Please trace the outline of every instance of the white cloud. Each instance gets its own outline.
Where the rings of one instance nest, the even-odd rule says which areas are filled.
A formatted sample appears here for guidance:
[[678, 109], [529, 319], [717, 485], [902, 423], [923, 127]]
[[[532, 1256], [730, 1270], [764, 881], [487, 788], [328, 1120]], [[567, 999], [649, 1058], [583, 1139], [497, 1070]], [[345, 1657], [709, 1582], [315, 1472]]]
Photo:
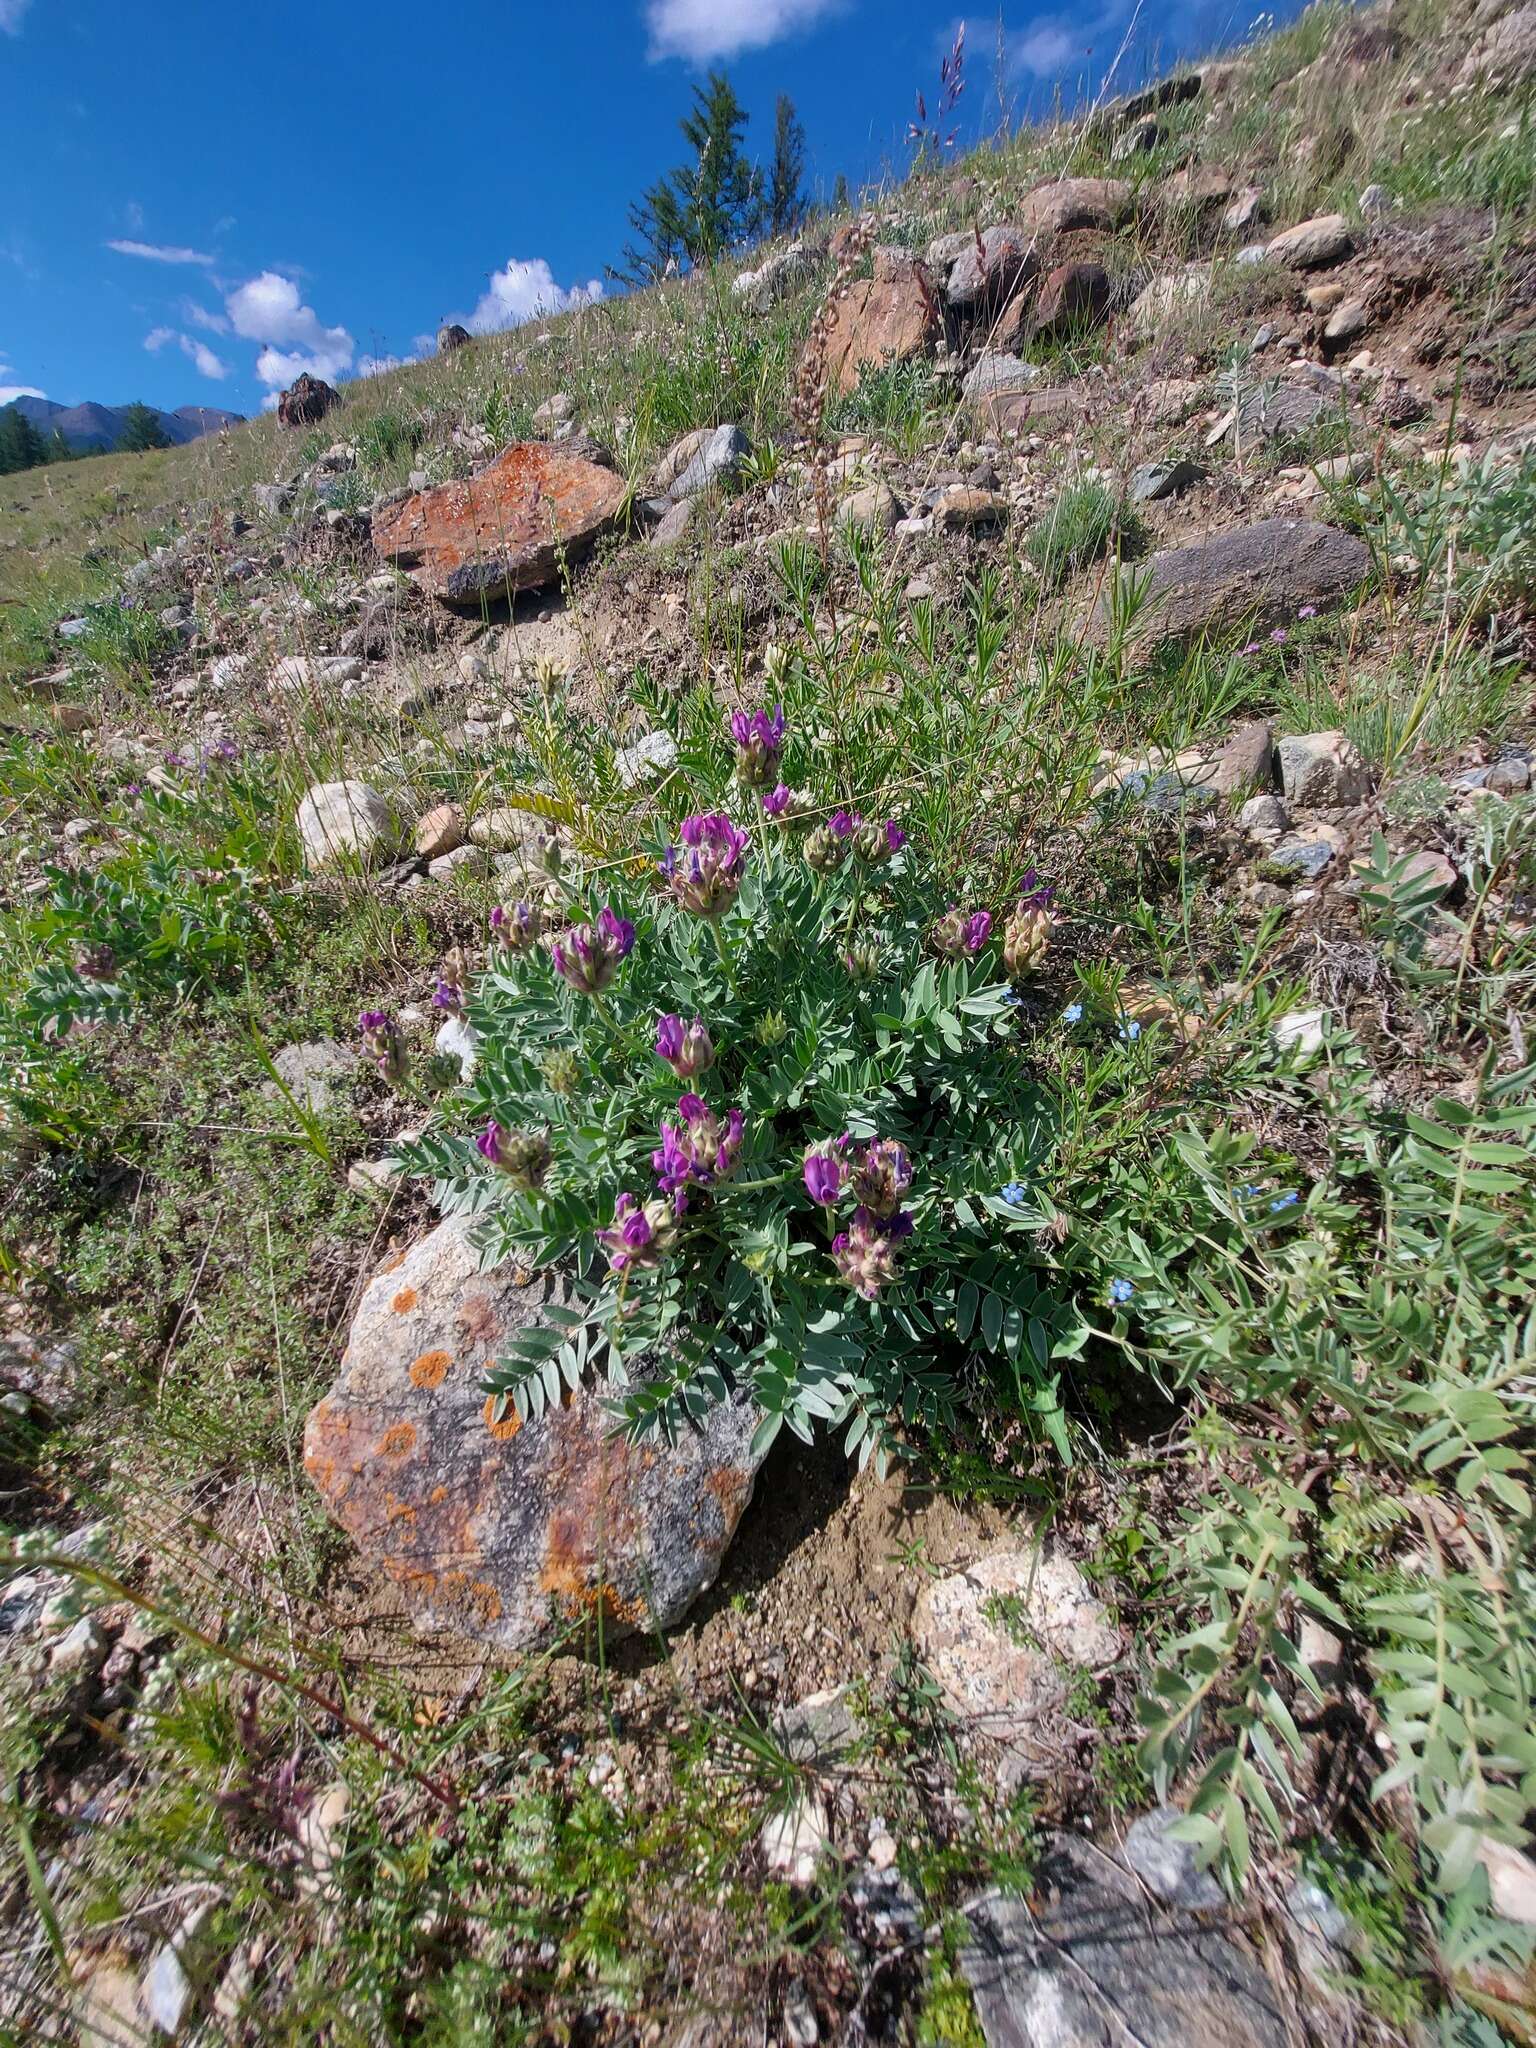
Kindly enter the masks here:
[[543, 259], [510, 259], [504, 268], [492, 274], [489, 285], [465, 323], [473, 333], [484, 334], [512, 327], [538, 316], [594, 302], [603, 296], [603, 285], [597, 278], [568, 289], [557, 286], [548, 262]]
[[[23, 18], [30, 4], [30, 0], [0, 0], [0, 31], [13, 36], [19, 35]], [[16, 395], [42, 396], [41, 393], [25, 392]]]
[[110, 239], [105, 246], [122, 255], [173, 265], [210, 265], [214, 260], [211, 255], [186, 247], [150, 244], [134, 240]]
[[1047, 21], [1007, 39], [1007, 60], [1011, 73], [1027, 72], [1037, 77], [1053, 77], [1085, 55], [1085, 31], [1081, 28], [1071, 30], [1059, 23]]
[[19, 398], [28, 397], [42, 399], [48, 395], [38, 388], [15, 385], [0, 385], [0, 406], [4, 406]]
[[145, 338], [144, 347], [153, 354], [172, 342], [180, 347], [204, 377], [217, 381], [224, 379], [229, 373], [227, 365], [209, 348], [196, 338], [169, 327], [155, 327]]
[[302, 303], [297, 285], [290, 278], [268, 270], [241, 286], [226, 299], [226, 312], [235, 335], [264, 344], [256, 364], [256, 376], [274, 391], [304, 372], [329, 381], [351, 368], [355, 346], [351, 333], [342, 326], [325, 328], [312, 308]]
[[229, 321], [221, 314], [210, 312], [195, 301], [186, 300], [182, 302], [182, 313], [192, 324], [206, 331], [221, 334], [229, 333]]
[[651, 39], [649, 53], [652, 62], [676, 55], [698, 65], [745, 50], [764, 47], [812, 26], [839, 6], [842, 0], [647, 0], [646, 17]]

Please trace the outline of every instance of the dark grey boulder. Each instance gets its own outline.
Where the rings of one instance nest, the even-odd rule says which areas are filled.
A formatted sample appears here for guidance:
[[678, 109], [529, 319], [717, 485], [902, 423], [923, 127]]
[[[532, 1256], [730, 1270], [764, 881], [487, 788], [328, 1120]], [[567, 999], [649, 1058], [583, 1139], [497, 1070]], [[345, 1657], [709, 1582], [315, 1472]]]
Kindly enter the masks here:
[[[1292, 621], [1304, 605], [1321, 608], [1336, 604], [1362, 584], [1372, 568], [1369, 548], [1356, 536], [1314, 521], [1272, 519], [1237, 528], [1192, 545], [1157, 552], [1150, 561], [1139, 628], [1161, 639], [1188, 637], [1209, 630], [1252, 626], [1261, 629]], [[1108, 618], [1108, 599], [1101, 599], [1101, 617]]]

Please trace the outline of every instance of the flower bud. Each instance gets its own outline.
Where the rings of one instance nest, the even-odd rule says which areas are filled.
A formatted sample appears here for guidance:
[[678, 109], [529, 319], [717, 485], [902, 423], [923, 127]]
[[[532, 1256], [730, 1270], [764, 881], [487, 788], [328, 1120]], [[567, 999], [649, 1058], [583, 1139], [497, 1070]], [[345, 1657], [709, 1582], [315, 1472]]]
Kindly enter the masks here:
[[715, 1063], [716, 1053], [708, 1030], [697, 1017], [686, 1027], [680, 1015], [673, 1013], [658, 1019], [656, 1046], [657, 1056], [669, 1064], [680, 1079], [690, 1080], [707, 1071]]
[[1042, 905], [1020, 902], [1004, 927], [1003, 958], [1005, 968], [1011, 979], [1020, 979], [1039, 970], [1049, 950], [1054, 922], [1048, 910]]
[[561, 1048], [551, 1052], [544, 1061], [542, 1071], [547, 1086], [557, 1095], [564, 1096], [574, 1093], [581, 1079], [581, 1066], [579, 1060], [568, 1050]]
[[992, 927], [992, 918], [989, 912], [983, 911], [967, 914], [952, 905], [930, 931], [930, 944], [938, 957], [956, 959], [975, 955], [987, 941]]
[[857, 982], [871, 982], [880, 975], [884, 949], [876, 939], [862, 938], [852, 942], [843, 953], [843, 963], [851, 978]]
[[380, 1011], [365, 1011], [359, 1015], [359, 1028], [364, 1054], [373, 1058], [383, 1078], [392, 1084], [398, 1084], [405, 1076], [408, 1064], [403, 1040], [395, 1020], [387, 1013]]
[[804, 858], [814, 872], [825, 874], [836, 872], [843, 865], [848, 853], [848, 838], [834, 834], [829, 825], [818, 825], [808, 834], [804, 846]]
[[117, 961], [114, 949], [108, 943], [82, 944], [75, 953], [75, 970], [84, 979], [100, 981], [111, 981], [117, 973]]
[[498, 905], [490, 913], [490, 925], [493, 943], [517, 954], [528, 953], [543, 933], [543, 917], [541, 907], [535, 902], [520, 899], [508, 909]]
[[528, 1133], [506, 1130], [493, 1120], [475, 1139], [476, 1146], [489, 1165], [505, 1175], [513, 1185], [525, 1190], [534, 1190], [541, 1186], [553, 1158], [548, 1132]]
[[612, 1270], [620, 1274], [656, 1266], [675, 1243], [678, 1235], [677, 1212], [674, 1204], [655, 1197], [642, 1205], [633, 1194], [626, 1192], [618, 1196], [612, 1224], [596, 1233], [598, 1241], [603, 1245]]
[[627, 957], [635, 942], [635, 927], [630, 920], [619, 917], [605, 905], [594, 924], [575, 926], [552, 941], [551, 950], [556, 970], [576, 992], [589, 995], [599, 993], [613, 981], [621, 961]]

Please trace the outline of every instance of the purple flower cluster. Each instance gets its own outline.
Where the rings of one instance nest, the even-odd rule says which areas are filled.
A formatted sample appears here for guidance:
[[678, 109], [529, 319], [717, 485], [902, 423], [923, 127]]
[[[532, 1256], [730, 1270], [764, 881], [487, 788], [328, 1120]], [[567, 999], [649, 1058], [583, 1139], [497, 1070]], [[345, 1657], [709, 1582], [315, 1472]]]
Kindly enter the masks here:
[[655, 1051], [658, 1057], [671, 1066], [679, 1080], [692, 1080], [715, 1064], [716, 1053], [709, 1032], [697, 1016], [686, 1027], [680, 1014], [670, 1013], [658, 1019]]
[[762, 787], [776, 780], [784, 743], [786, 728], [782, 705], [776, 705], [771, 715], [765, 711], [730, 713], [728, 728], [737, 750], [734, 774], [737, 782], [750, 787]]
[[604, 1247], [611, 1270], [619, 1274], [655, 1266], [676, 1239], [676, 1223], [672, 1206], [656, 1198], [641, 1204], [635, 1195], [625, 1192], [618, 1195], [612, 1225], [596, 1232], [597, 1239]]
[[651, 1157], [661, 1192], [672, 1196], [676, 1213], [682, 1215], [689, 1186], [708, 1188], [726, 1179], [734, 1171], [743, 1135], [744, 1117], [739, 1107], [730, 1109], [723, 1120], [693, 1091], [682, 1095], [677, 1104], [681, 1125], [663, 1119], [660, 1128], [661, 1144]]
[[710, 918], [722, 915], [736, 899], [743, 879], [749, 836], [722, 813], [690, 815], [678, 829], [682, 847], [668, 846], [660, 865], [677, 903], [694, 914]]
[[594, 924], [575, 926], [550, 942], [555, 969], [578, 994], [596, 995], [613, 981], [620, 963], [628, 956], [635, 942], [635, 927], [631, 921], [617, 916], [610, 907], [604, 906]]
[[907, 835], [894, 819], [867, 823], [859, 812], [839, 808], [809, 834], [805, 844], [804, 857], [815, 872], [830, 873], [841, 867], [850, 853], [863, 862], [874, 865], [884, 861], [906, 844]]
[[771, 791], [764, 794], [761, 800], [765, 816], [776, 819], [782, 816], [788, 809], [791, 803], [793, 794], [788, 785], [780, 782]]
[[837, 1234], [832, 1241], [832, 1258], [841, 1280], [870, 1301], [897, 1273], [896, 1246], [914, 1232], [913, 1216], [899, 1205], [914, 1176], [909, 1155], [899, 1141], [877, 1138], [865, 1142], [850, 1157], [851, 1138], [848, 1133], [806, 1151], [802, 1173], [807, 1193], [818, 1206], [832, 1210], [848, 1192], [857, 1204], [848, 1229]]

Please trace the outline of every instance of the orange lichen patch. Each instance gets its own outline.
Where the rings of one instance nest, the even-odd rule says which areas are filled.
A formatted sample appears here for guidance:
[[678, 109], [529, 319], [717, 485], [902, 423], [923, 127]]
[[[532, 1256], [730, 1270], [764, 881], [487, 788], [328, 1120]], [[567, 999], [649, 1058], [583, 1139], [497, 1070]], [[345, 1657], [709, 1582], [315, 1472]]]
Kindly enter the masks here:
[[439, 1602], [446, 1607], [473, 1616], [480, 1626], [486, 1626], [498, 1619], [502, 1609], [501, 1598], [496, 1588], [484, 1579], [471, 1579], [466, 1572], [456, 1569], [443, 1574], [438, 1584], [437, 1595]]
[[408, 1313], [416, 1307], [419, 1298], [416, 1288], [407, 1287], [399, 1290], [393, 1297], [391, 1303], [392, 1310], [398, 1314]]
[[386, 1511], [386, 1518], [391, 1523], [402, 1521], [412, 1525], [416, 1518], [416, 1509], [407, 1503], [391, 1499]]
[[419, 1388], [435, 1388], [441, 1385], [452, 1362], [452, 1354], [446, 1350], [432, 1350], [419, 1355], [409, 1367], [409, 1377], [413, 1385]]
[[426, 1501], [429, 1506], [437, 1506], [447, 1498], [448, 1489], [445, 1484], [440, 1483], [432, 1489]]
[[749, 1474], [737, 1468], [724, 1466], [706, 1475], [706, 1487], [719, 1503], [727, 1534], [733, 1532], [744, 1510], [751, 1485]]
[[483, 1408], [484, 1421], [489, 1434], [498, 1441], [506, 1441], [516, 1436], [522, 1426], [522, 1419], [511, 1406], [499, 1421], [495, 1413], [498, 1396], [491, 1395], [486, 1398]]
[[377, 1447], [380, 1454], [390, 1456], [402, 1456], [408, 1453], [416, 1444], [417, 1432], [415, 1426], [408, 1422], [399, 1422], [387, 1428], [380, 1439]]

